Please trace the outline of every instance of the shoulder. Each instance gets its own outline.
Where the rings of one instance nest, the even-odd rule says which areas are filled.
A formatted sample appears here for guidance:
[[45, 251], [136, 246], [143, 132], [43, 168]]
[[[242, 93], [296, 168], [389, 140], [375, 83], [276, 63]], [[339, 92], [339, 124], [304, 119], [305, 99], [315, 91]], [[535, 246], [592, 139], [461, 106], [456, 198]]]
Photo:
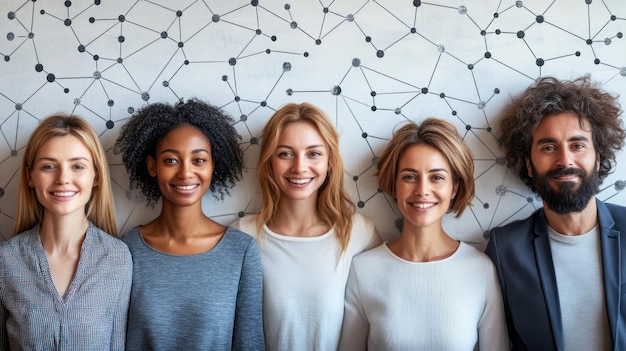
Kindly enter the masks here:
[[241, 231], [247, 234], [252, 236], [256, 236], [256, 221], [259, 215], [247, 215], [238, 219], [231, 224], [230, 227], [237, 230]]
[[368, 250], [367, 250], [354, 256], [353, 261], [352, 259], [352, 264], [356, 266], [363, 265], [371, 265], [372, 261], [376, 261], [390, 257], [386, 243], [383, 243], [373, 248]]
[[108, 255], [113, 255], [117, 260], [121, 257], [125, 257], [130, 259], [130, 252], [127, 245], [123, 241], [118, 238], [113, 236], [99, 228], [90, 223], [88, 230], [88, 232], [94, 244], [96, 250], [100, 250], [104, 252]]
[[505, 238], [512, 239], [516, 237], [525, 236], [522, 234], [531, 234], [533, 230], [535, 222], [539, 216], [543, 214], [543, 209], [538, 209], [531, 215], [529, 217], [511, 222], [505, 225], [493, 228], [490, 231], [490, 240], [496, 239], [501, 240]]
[[0, 254], [6, 254], [10, 252], [18, 250], [21, 247], [31, 245], [34, 238], [38, 235], [37, 227], [33, 227], [33, 228], [17, 234], [4, 241], [0, 242]]
[[378, 233], [372, 220], [358, 213], [355, 213], [352, 218], [352, 224], [350, 240], [350, 245], [355, 247], [356, 251], [360, 252], [378, 245], [382, 242]]
[[140, 233], [139, 226], [138, 226], [120, 236], [120, 240], [122, 241], [130, 247], [131, 246], [137, 243], [141, 239], [140, 237]]
[[224, 234], [223, 241], [231, 246], [235, 246], [247, 249], [248, 247], [252, 246], [256, 247], [256, 242], [253, 237], [246, 233], [230, 226], [228, 226]]
[[459, 256], [463, 261], [465, 263], [469, 263], [471, 262], [486, 268], [493, 267], [493, 264], [490, 258], [483, 252], [477, 248], [471, 245], [461, 241], [458, 251]]

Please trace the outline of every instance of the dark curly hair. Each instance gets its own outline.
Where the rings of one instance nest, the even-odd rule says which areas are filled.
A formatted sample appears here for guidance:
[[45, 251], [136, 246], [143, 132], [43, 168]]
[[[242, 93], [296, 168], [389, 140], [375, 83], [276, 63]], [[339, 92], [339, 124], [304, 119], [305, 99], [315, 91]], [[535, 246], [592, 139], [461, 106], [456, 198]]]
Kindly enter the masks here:
[[156, 149], [159, 142], [172, 130], [183, 125], [195, 127], [207, 137], [211, 146], [211, 155], [214, 166], [214, 170], [211, 181], [210, 190], [217, 199], [223, 200], [225, 195], [229, 195], [229, 191], [241, 177], [243, 165], [243, 153], [239, 145], [240, 136], [233, 126], [235, 120], [220, 109], [197, 99], [190, 99], [186, 102], [182, 101], [174, 105], [163, 103], [156, 103], [145, 106], [132, 115], [123, 127], [116, 141], [114, 149], [116, 153], [121, 153], [123, 162], [129, 175], [131, 189], [139, 189], [145, 198], [149, 206], [154, 206], [161, 196], [161, 192], [156, 179], [149, 174], [146, 161], [149, 155], [156, 158]]
[[571, 81], [562, 80], [552, 77], [545, 77], [541, 78], [528, 88], [519, 96], [513, 99], [511, 103], [502, 111], [501, 134], [499, 142], [506, 150], [506, 164], [514, 173], [518, 174], [522, 181], [534, 191], [533, 179], [527, 174], [526, 160], [530, 158], [530, 152], [532, 144], [532, 133], [544, 116], [568, 112], [577, 115], [581, 128], [586, 120], [591, 129], [594, 148], [599, 155], [600, 160], [599, 178], [601, 182], [610, 174], [615, 163], [615, 155], [624, 145], [624, 140], [626, 133], [620, 116], [622, 111], [617, 99], [618, 97], [602, 90], [586, 75]]

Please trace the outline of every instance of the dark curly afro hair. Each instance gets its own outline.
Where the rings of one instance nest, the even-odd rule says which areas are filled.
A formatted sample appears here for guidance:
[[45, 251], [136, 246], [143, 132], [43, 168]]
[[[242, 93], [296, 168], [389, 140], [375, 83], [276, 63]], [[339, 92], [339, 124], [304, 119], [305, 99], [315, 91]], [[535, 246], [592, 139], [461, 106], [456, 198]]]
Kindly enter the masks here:
[[235, 120], [220, 109], [197, 99], [190, 99], [186, 102], [181, 101], [175, 105], [164, 103], [156, 103], [145, 106], [134, 114], [130, 118], [122, 128], [114, 147], [115, 153], [122, 153], [122, 159], [130, 178], [130, 189], [139, 189], [145, 198], [148, 206], [154, 206], [162, 196], [156, 179], [149, 174], [146, 161], [148, 156], [156, 157], [156, 149], [158, 144], [171, 130], [184, 125], [193, 126], [202, 132], [208, 139], [211, 145], [211, 155], [214, 165], [214, 170], [210, 186], [210, 190], [215, 198], [223, 201], [224, 195], [229, 195], [229, 191], [241, 177], [243, 165], [243, 153], [239, 145], [240, 137], [233, 125]]

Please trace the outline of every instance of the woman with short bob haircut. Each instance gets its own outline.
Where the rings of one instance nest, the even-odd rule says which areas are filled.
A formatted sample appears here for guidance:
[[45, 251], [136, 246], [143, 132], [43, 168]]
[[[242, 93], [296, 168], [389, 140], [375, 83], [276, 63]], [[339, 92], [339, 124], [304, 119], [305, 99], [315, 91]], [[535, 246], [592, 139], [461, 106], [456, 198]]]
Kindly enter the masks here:
[[419, 125], [412, 122], [397, 130], [380, 157], [378, 165], [379, 184], [381, 189], [395, 200], [404, 220], [401, 233], [398, 238], [359, 255], [353, 259], [346, 290], [344, 319], [339, 350], [495, 350], [507, 350], [508, 342], [501, 295], [495, 270], [491, 260], [483, 253], [475, 248], [450, 237], [442, 227], [442, 217], [451, 211], [458, 218], [469, 205], [474, 193], [474, 167], [472, 154], [453, 125], [443, 120], [428, 117]]
[[348, 271], [353, 256], [380, 243], [380, 239], [371, 220], [357, 214], [343, 187], [344, 170], [340, 154], [338, 134], [326, 114], [319, 108], [309, 103], [291, 103], [283, 106], [273, 114], [263, 131], [257, 174], [263, 197], [260, 214], [243, 217], [232, 225], [257, 238], [261, 251], [264, 281], [264, 320], [266, 350], [337, 350], [343, 315], [343, 302]]
[[0, 245], [0, 350], [50, 350], [57, 349], [80, 350], [124, 350], [128, 308], [132, 276], [132, 263], [130, 253], [126, 245], [116, 237], [117, 231], [108, 164], [97, 134], [87, 122], [78, 116], [55, 114], [43, 120], [32, 134], [26, 146], [21, 165], [14, 236]]

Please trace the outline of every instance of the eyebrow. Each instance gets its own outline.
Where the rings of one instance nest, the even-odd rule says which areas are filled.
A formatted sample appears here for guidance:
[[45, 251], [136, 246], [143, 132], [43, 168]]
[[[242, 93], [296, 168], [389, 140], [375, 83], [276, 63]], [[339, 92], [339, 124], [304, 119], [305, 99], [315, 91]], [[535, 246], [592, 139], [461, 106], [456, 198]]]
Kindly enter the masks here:
[[[441, 172], [449, 173], [447, 169], [443, 168], [436, 168], [428, 170], [428, 173]], [[419, 173], [418, 171], [412, 168], [408, 167], [402, 169], [398, 172], [408, 172]]]
[[[58, 159], [51, 157], [41, 157], [36, 160], [35, 159], [35, 163], [45, 161], [58, 162]], [[69, 161], [74, 162], [82, 160], [85, 161], [89, 162], [92, 161], [88, 158], [80, 156], [81, 157], [74, 157], [69, 159]]]
[[[571, 137], [566, 141], [570, 142], [581, 141], [589, 142], [589, 139], [584, 136], [580, 135], [579, 135]], [[553, 143], [557, 141], [555, 138], [548, 137], [546, 138], [542, 138], [538, 140], [537, 141], [537, 145], [544, 144]]]
[[[160, 152], [160, 154], [168, 153], [172, 153], [177, 155], [181, 155], [181, 152], [175, 149], [165, 149]], [[204, 153], [209, 153], [208, 149], [200, 148], [199, 149], [195, 149], [190, 153], [194, 154], [201, 153], [206, 152]]]
[[[306, 147], [306, 149], [319, 148], [324, 148], [326, 147], [322, 144], [317, 144], [319, 145], [311, 145]], [[293, 147], [286, 145], [278, 145], [276, 149], [281, 148], [293, 149]]]

